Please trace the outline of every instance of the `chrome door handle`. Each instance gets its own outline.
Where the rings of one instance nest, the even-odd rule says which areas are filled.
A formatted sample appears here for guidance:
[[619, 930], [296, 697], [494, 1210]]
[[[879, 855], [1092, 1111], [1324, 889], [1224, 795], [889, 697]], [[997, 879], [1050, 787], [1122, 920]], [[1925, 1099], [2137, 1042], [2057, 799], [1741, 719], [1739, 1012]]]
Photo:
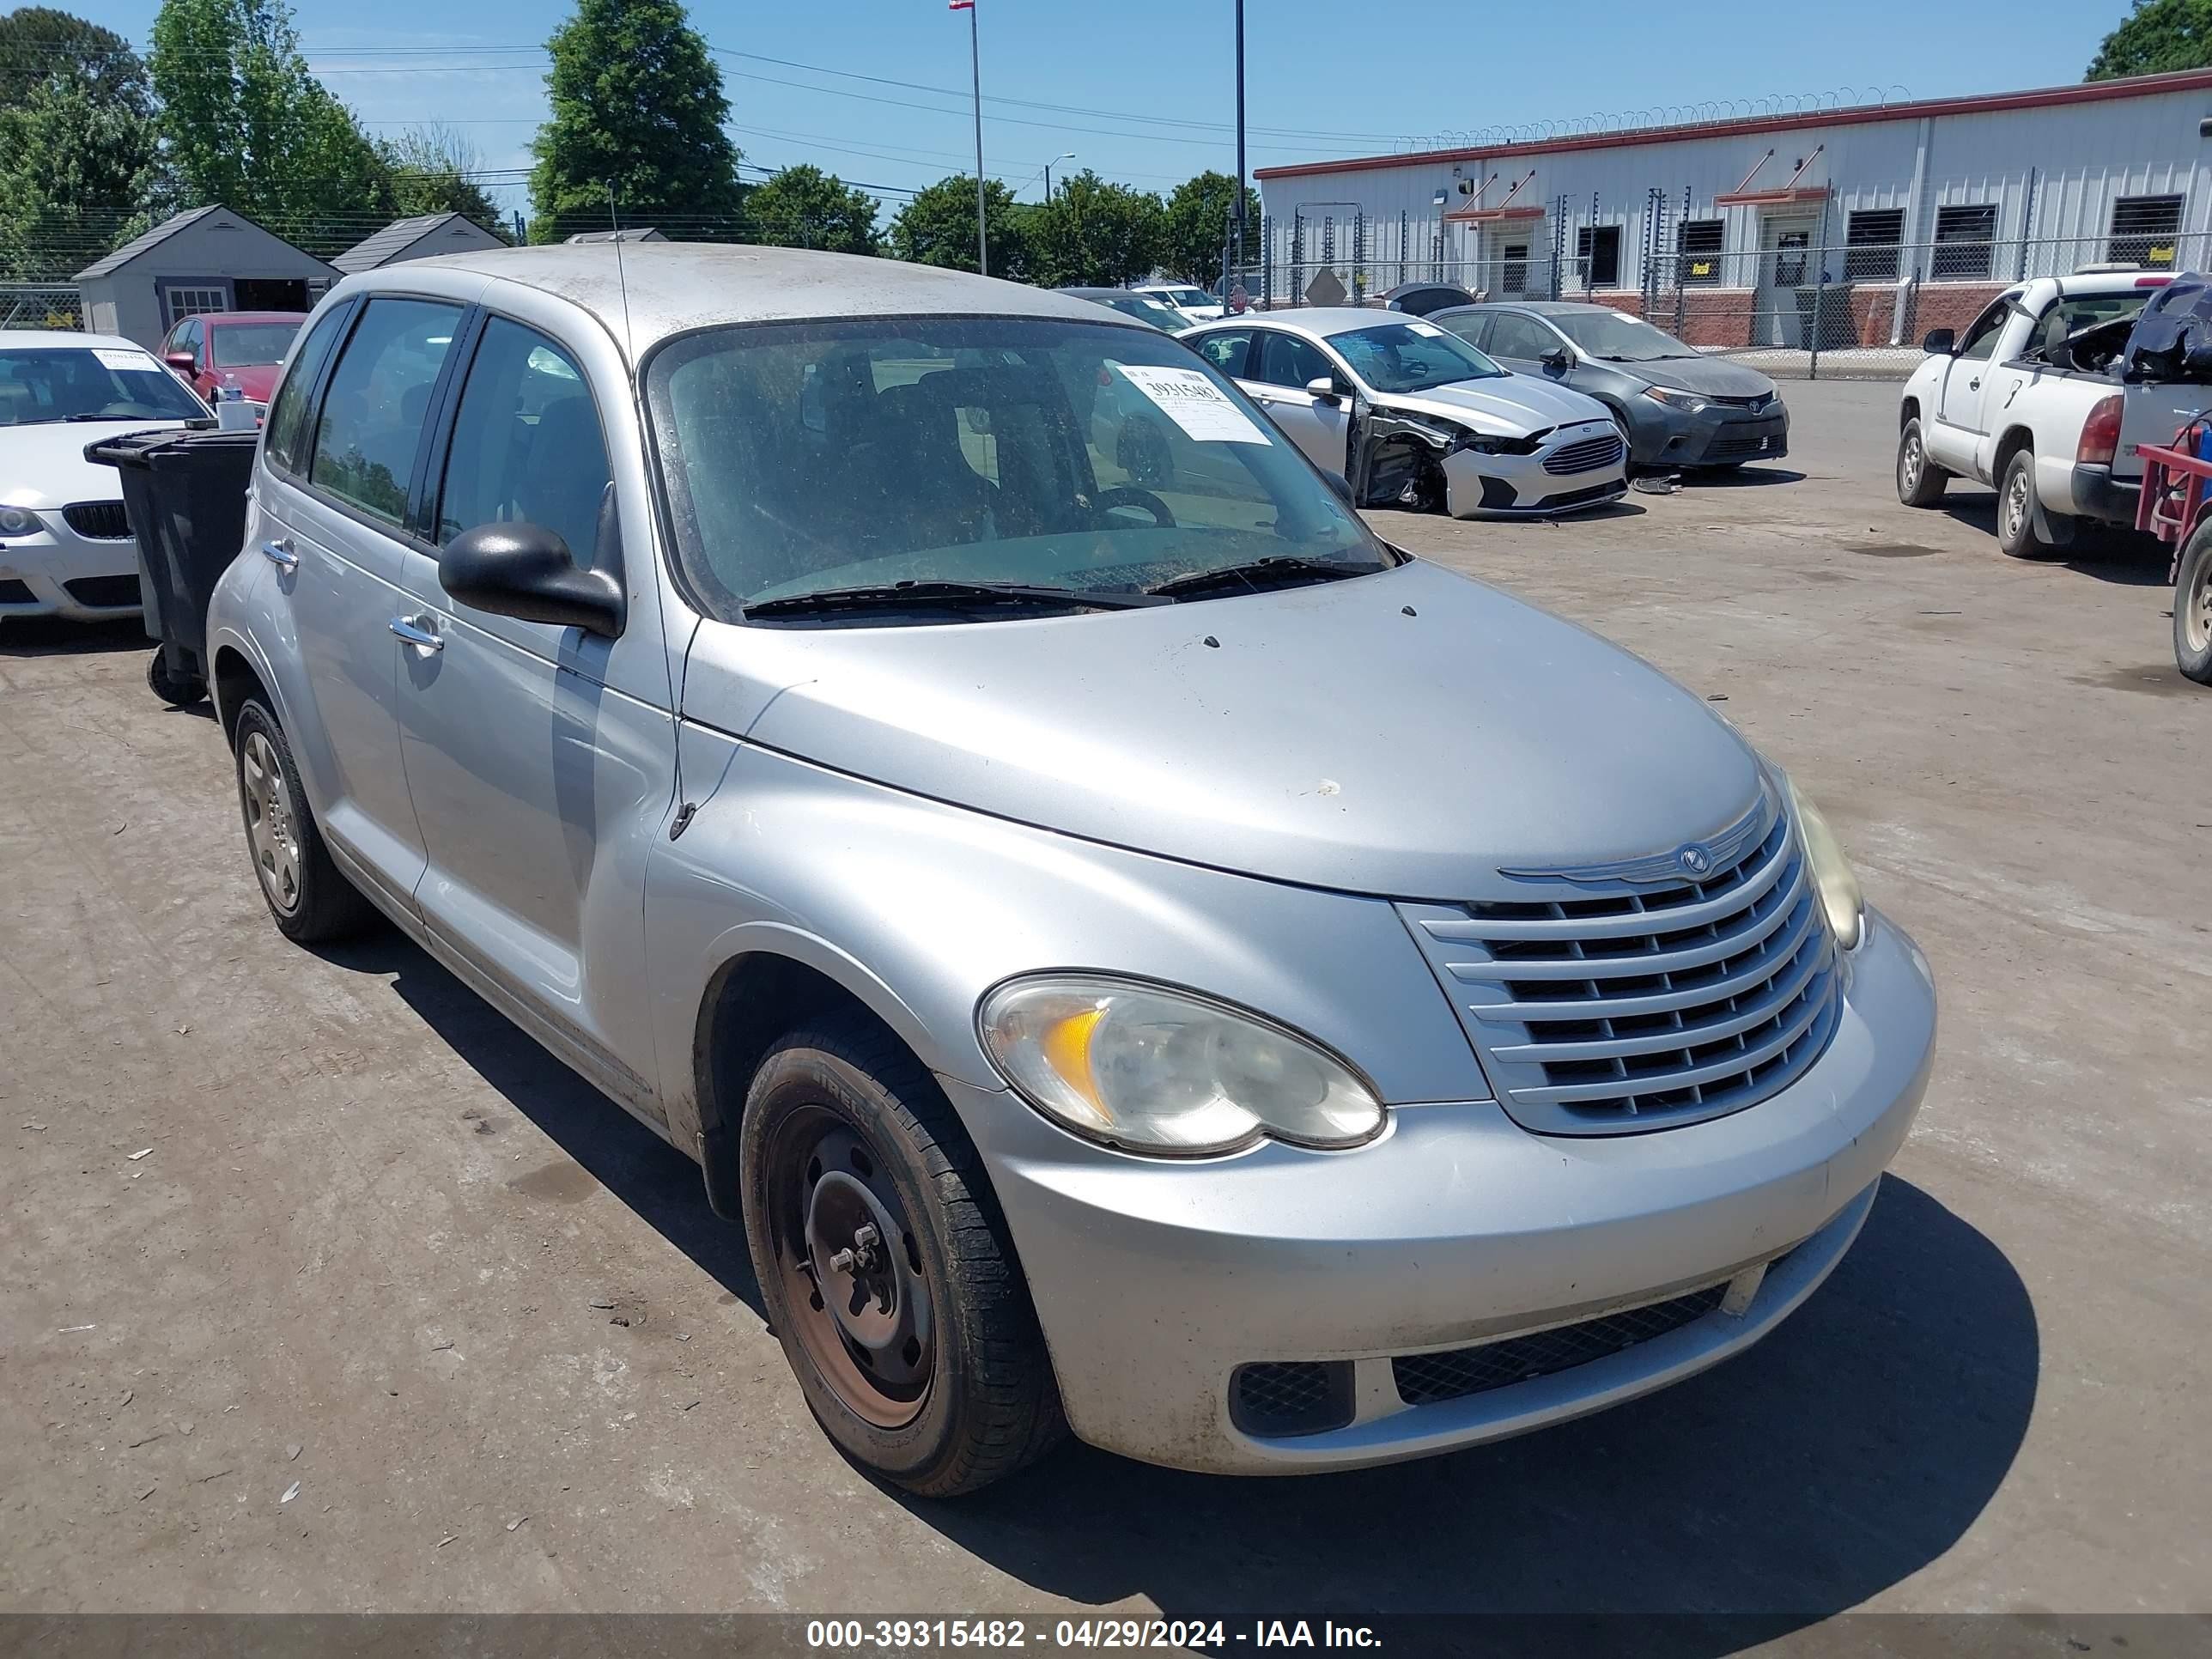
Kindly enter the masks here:
[[1969, 380], [1969, 390], [1978, 390], [1983, 383], [1979, 378]]
[[260, 544], [260, 550], [264, 556], [286, 572], [295, 571], [300, 562], [289, 538], [276, 540], [265, 540]]
[[404, 617], [392, 618], [389, 629], [404, 641], [423, 649], [434, 652], [442, 649], [442, 638], [434, 632], [422, 627], [413, 620]]

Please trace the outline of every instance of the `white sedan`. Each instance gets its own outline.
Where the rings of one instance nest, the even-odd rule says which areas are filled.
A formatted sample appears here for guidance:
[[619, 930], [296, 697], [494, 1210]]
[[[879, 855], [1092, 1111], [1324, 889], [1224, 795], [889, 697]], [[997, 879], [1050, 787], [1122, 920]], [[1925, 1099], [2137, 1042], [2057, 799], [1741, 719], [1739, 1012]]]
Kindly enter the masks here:
[[1455, 334], [1424, 320], [1365, 308], [1305, 308], [1201, 325], [1178, 336], [1242, 387], [1318, 466], [1346, 480], [1358, 506], [1443, 509], [1457, 517], [1544, 517], [1606, 505], [1626, 492], [1626, 444], [1610, 410], [1587, 395], [1535, 377], [1510, 374]]
[[46, 331], [0, 331], [0, 618], [46, 616], [90, 622], [131, 615], [141, 609], [137, 551], [126, 519], [117, 469], [86, 461], [86, 445], [127, 431], [175, 427], [210, 418], [210, 410], [175, 374], [141, 347], [122, 337]]
[[1191, 325], [1219, 319], [1226, 314], [1227, 307], [1221, 301], [1198, 287], [1186, 283], [1156, 283], [1141, 285], [1130, 291], [1146, 296], [1175, 311]]

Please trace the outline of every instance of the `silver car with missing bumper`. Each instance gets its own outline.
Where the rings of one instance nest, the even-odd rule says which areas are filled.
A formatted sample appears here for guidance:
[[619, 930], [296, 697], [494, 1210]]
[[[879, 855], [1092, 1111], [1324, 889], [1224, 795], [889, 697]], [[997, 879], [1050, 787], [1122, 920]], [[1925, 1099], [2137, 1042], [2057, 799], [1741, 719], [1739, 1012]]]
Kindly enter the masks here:
[[930, 268], [782, 251], [650, 244], [452, 255], [347, 279], [303, 330], [266, 423], [246, 551], [218, 587], [209, 635], [249, 850], [276, 926], [309, 941], [383, 915], [703, 1170], [708, 1201], [745, 1231], [766, 1316], [824, 1431], [865, 1466], [921, 1493], [972, 1490], [1074, 1434], [1131, 1456], [1208, 1471], [1293, 1473], [1419, 1456], [1558, 1422], [1684, 1377], [1757, 1340], [1815, 1288], [1848, 1248], [1921, 1098], [1936, 1019], [1925, 963], [1860, 894], [1820, 815], [1704, 703], [1597, 637], [1380, 543], [1234, 386], [1171, 338], [1082, 302]]
[[1461, 518], [1549, 517], [1610, 504], [1626, 492], [1626, 448], [1623, 428], [1606, 406], [1577, 391], [1507, 370], [1442, 325], [1417, 318], [1356, 308], [1310, 308], [1235, 319], [1184, 331], [1180, 337], [1264, 408], [1279, 428], [1325, 472], [1345, 478], [1358, 505], [1442, 510]]

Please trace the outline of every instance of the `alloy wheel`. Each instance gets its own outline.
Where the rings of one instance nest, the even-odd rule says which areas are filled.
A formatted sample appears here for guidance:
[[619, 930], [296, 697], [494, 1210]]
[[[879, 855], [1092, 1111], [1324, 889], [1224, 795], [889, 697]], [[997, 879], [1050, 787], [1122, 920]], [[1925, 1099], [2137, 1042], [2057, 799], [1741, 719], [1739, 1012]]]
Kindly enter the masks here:
[[1902, 494], [1909, 494], [1917, 489], [1920, 483], [1924, 462], [1923, 449], [1917, 433], [1907, 434], [1904, 441], [1899, 464]]
[[768, 1171], [769, 1217], [781, 1275], [797, 1334], [823, 1381], [854, 1415], [879, 1428], [897, 1429], [915, 1420], [927, 1403], [934, 1358], [935, 1316], [915, 1232], [882, 1159], [846, 1121], [824, 1109], [795, 1111], [777, 1133]]
[[2200, 561], [2191, 591], [2182, 600], [2178, 607], [2188, 648], [2193, 653], [2200, 653], [2212, 647], [2212, 557]]
[[2029, 473], [2025, 469], [2015, 471], [2006, 492], [2003, 507], [2005, 539], [2016, 544], [2025, 541], [2027, 524], [2032, 509], [2030, 497], [2032, 485]]
[[258, 874], [270, 902], [288, 916], [297, 909], [301, 898], [301, 848], [298, 825], [285, 775], [275, 749], [265, 732], [255, 729], [248, 734], [240, 750], [240, 775], [250, 848]]

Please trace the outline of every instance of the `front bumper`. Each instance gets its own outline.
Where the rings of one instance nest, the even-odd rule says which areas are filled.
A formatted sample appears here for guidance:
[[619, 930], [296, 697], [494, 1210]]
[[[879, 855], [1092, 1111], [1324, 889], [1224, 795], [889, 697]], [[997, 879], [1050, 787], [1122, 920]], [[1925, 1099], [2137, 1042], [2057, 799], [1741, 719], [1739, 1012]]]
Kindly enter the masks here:
[[[1062, 1133], [1010, 1094], [946, 1084], [988, 1167], [1038, 1310], [1071, 1425], [1085, 1441], [1149, 1462], [1222, 1473], [1291, 1473], [1395, 1462], [1524, 1432], [1623, 1401], [1692, 1374], [1754, 1342], [1804, 1299], [1842, 1257], [1917, 1108], [1932, 1056], [1936, 1003], [1924, 964], [1902, 933], [1870, 915], [1869, 939], [1853, 955], [1844, 1013], [1826, 1053], [1789, 1090], [1734, 1115], [1643, 1135], [1565, 1140], [1525, 1132], [1492, 1102], [1400, 1108], [1380, 1143], [1334, 1155], [1270, 1145], [1237, 1158], [1187, 1164], [1131, 1158]], [[1437, 1403], [1407, 1404], [1390, 1362], [1583, 1322], [1712, 1285], [1783, 1255], [1748, 1300], [1589, 1364]], [[1269, 1437], [1240, 1429], [1231, 1413], [1231, 1379], [1240, 1365], [1351, 1361], [1352, 1421], [1322, 1432]]]
[[1710, 406], [1696, 414], [1675, 410], [1644, 397], [1630, 400], [1633, 404], [1648, 405], [1632, 409], [1631, 454], [1632, 465], [1647, 467], [1691, 468], [1780, 459], [1788, 453], [1789, 415], [1779, 397], [1756, 412], [1733, 406]]
[[1441, 462], [1446, 485], [1446, 507], [1452, 516], [1505, 518], [1547, 516], [1601, 506], [1621, 498], [1627, 488], [1626, 449], [1597, 466], [1562, 472], [1550, 470], [1546, 464], [1562, 450], [1619, 429], [1609, 421], [1567, 429], [1534, 454], [1522, 455], [1486, 453], [1463, 447], [1449, 453]]
[[58, 512], [40, 511], [41, 531], [32, 535], [0, 537], [0, 617], [57, 617], [71, 621], [99, 621], [139, 614], [138, 554], [133, 538], [82, 538], [69, 528]]

